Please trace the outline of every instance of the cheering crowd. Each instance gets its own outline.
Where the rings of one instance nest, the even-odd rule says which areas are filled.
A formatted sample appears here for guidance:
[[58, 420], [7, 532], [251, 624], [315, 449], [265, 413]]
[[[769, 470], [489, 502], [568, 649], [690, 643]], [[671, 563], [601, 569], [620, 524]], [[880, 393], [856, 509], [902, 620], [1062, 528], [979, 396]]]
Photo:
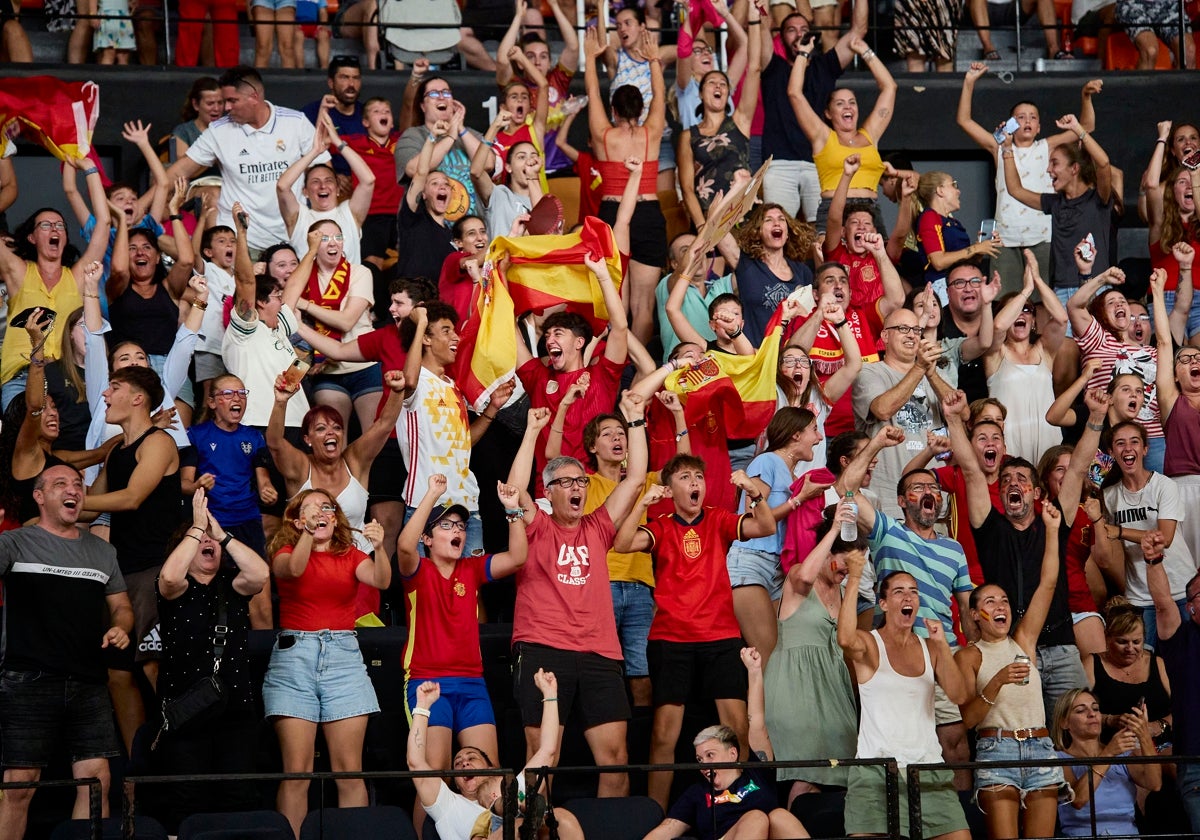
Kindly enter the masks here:
[[[150, 171], [149, 189], [107, 180], [91, 158], [66, 157], [60, 195], [11, 230], [0, 256], [9, 309], [0, 354], [0, 555], [7, 639], [0, 681], [0, 753], [5, 781], [36, 781], [51, 760], [69, 757], [75, 777], [109, 778], [108, 758], [144, 755], [163, 773], [254, 772], [259, 723], [271, 721], [286, 773], [311, 772], [318, 728], [333, 771], [361, 771], [368, 716], [381, 711], [354, 630], [404, 614], [409, 769], [454, 772], [454, 784], [419, 778], [414, 818], [450, 840], [498, 833], [507, 799], [499, 779], [469, 772], [500, 765], [497, 724], [480, 654], [480, 592], [513, 575], [513, 686], [531, 769], [557, 761], [564, 725], [581, 729], [598, 768], [628, 764], [631, 715], [650, 715], [650, 763], [674, 763], [689, 706], [715, 717], [693, 740], [697, 762], [895, 757], [900, 764], [981, 762], [922, 775], [923, 834], [969, 838], [965, 807], [980, 809], [991, 838], [1090, 834], [1093, 810], [1101, 833], [1200, 829], [1200, 765], [1103, 763], [1118, 756], [1199, 755], [1200, 517], [1185, 513], [1200, 497], [1200, 307], [1193, 291], [1200, 134], [1192, 124], [1159, 123], [1135, 207], [1123, 206], [1125, 176], [1104, 153], [1103, 83], [1083, 84], [1079, 109], [1044, 131], [1036, 102], [984, 114], [972, 101], [984, 64], [966, 73], [955, 120], [996, 162], [995, 226], [967, 232], [958, 181], [881, 151], [898, 85], [866, 42], [866, 3], [838, 38], [822, 46], [805, 16], [704, 0], [690, 8], [677, 47], [660, 48], [637, 6], [620, 9], [611, 41], [594, 28], [555, 58], [537, 33], [522, 34], [522, 1], [497, 58], [501, 109], [479, 132], [447, 82], [418, 60], [399, 103], [366, 97], [356, 60], [331, 61], [327, 93], [302, 112], [272, 104], [260, 74], [245, 66], [196, 81], [162, 158], [140, 121], [123, 126]], [[886, 831], [882, 768], [826, 766], [715, 771], [675, 798], [671, 772], [650, 772], [646, 789], [666, 818], [648, 837], [780, 838]], [[138, 802], [172, 830], [191, 812], [255, 806], [251, 787], [175, 784]], [[1136, 213], [1147, 221], [1152, 272], [1138, 279], [1117, 268], [1116, 222]], [[7, 789], [0, 801], [0, 837], [23, 837], [33, 789]], [[297, 833], [308, 809], [308, 781], [281, 781], [274, 803]], [[879, 91], [869, 114], [837, 80], [856, 61]], [[252, 674], [248, 630], [276, 630], [265, 681]], [[546, 178], [580, 175], [578, 226]], [[685, 231], [669, 233], [659, 196], [680, 190]], [[337, 780], [340, 807], [369, 804], [362, 780]], [[628, 775], [600, 772], [599, 797], [629, 796]], [[16, 192], [13, 160], [0, 160], [0, 210]], [[728, 55], [718, 63], [707, 22], [729, 27]], [[540, 824], [542, 791], [523, 791], [522, 817]], [[556, 808], [559, 836], [583, 836], [569, 809]], [[586, 112], [588, 149], [569, 142], [570, 123]], [[586, 100], [567, 94], [582, 49]], [[894, 229], [885, 231], [881, 203], [897, 204]]]

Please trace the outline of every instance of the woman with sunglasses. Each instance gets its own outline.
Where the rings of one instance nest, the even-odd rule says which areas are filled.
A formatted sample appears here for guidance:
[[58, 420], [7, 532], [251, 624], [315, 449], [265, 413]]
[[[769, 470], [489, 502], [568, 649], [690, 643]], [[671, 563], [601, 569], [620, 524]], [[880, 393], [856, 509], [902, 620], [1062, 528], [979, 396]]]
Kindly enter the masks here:
[[[1020, 293], [1006, 295], [998, 301], [1000, 308], [993, 321], [993, 342], [983, 357], [989, 395], [1000, 401], [1008, 411], [1003, 431], [1008, 454], [1036, 463], [1047, 449], [1062, 442], [1062, 431], [1046, 422], [1045, 409], [1054, 401], [1053, 372], [1055, 356], [1065, 336], [1067, 312], [1041, 277], [1033, 250], [1025, 249], [1024, 285]], [[1038, 332], [1035, 306], [1029, 300], [1036, 289], [1050, 317], [1043, 333]]]
[[[288, 505], [281, 526], [268, 547], [279, 596], [281, 631], [275, 641], [262, 689], [266, 718], [273, 720], [282, 755], [283, 773], [312, 773], [317, 727], [321, 727], [333, 772], [360, 772], [367, 717], [380, 709], [360, 651], [355, 632], [356, 596], [360, 584], [379, 590], [388, 588], [392, 576], [388, 553], [383, 547], [384, 528], [376, 521], [365, 524], [360, 534], [371, 546], [371, 554], [356, 549], [350, 522], [328, 492], [312, 489], [301, 491]], [[277, 793], [277, 808], [289, 821], [298, 837], [307, 809], [308, 779], [282, 780]], [[363, 779], [338, 779], [338, 807], [361, 807], [369, 804]]]
[[[405, 655], [406, 712], [410, 723], [425, 710], [428, 730], [425, 757], [430, 769], [450, 769], [455, 738], [462, 748], [474, 748], [491, 757], [499, 753], [494, 713], [483, 676], [477, 611], [478, 593], [483, 584], [509, 576], [523, 566], [529, 553], [522, 515], [508, 514], [508, 551], [495, 554], [464, 555], [469, 512], [463, 505], [438, 502], [447, 491], [447, 477], [441, 473], [429, 475], [427, 490], [399, 536], [396, 547], [398, 570], [402, 579], [411, 641]], [[418, 708], [416, 688], [428, 679], [441, 684], [440, 698], [424, 710]], [[497, 482], [497, 495], [505, 511], [519, 511], [520, 495], [516, 487]]]

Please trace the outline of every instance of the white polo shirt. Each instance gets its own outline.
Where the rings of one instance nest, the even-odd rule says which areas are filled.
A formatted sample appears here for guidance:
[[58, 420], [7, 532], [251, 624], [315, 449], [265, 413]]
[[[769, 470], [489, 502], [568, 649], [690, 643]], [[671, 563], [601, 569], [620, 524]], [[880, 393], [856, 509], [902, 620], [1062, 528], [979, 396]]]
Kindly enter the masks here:
[[[247, 238], [250, 248], [261, 249], [289, 239], [278, 205], [275, 188], [280, 175], [311, 148], [316, 129], [302, 112], [267, 103], [270, 109], [268, 120], [258, 129], [235, 123], [227, 115], [213, 122], [187, 150], [187, 157], [206, 168], [215, 164], [220, 167], [223, 182], [218, 207], [218, 224], [234, 227], [232, 217], [233, 202], [240, 202], [252, 219]], [[323, 151], [314, 162], [329, 162], [329, 154]], [[298, 178], [294, 190], [299, 202], [301, 184]]]
[[[235, 305], [223, 339], [222, 355], [226, 369], [240, 378], [250, 392], [242, 421], [245, 425], [266, 428], [273, 407], [275, 378], [289, 367], [296, 356], [289, 337], [295, 332], [298, 319], [293, 311], [286, 305], [281, 307], [276, 328], [271, 330], [253, 310], [248, 319], [242, 319]], [[310, 406], [302, 388], [287, 403], [285, 421], [287, 427], [299, 428]]]

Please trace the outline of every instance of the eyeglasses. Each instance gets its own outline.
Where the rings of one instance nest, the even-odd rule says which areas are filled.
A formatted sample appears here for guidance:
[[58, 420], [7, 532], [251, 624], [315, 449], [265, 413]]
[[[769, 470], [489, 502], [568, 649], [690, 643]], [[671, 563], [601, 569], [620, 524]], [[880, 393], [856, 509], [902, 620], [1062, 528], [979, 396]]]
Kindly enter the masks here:
[[959, 186], [959, 184], [957, 180], [951, 180], [949, 183], [952, 187], [957, 189]]
[[697, 43], [693, 45], [693, 53], [702, 53], [713, 54], [713, 49], [706, 44], [702, 43]]
[[1176, 364], [1180, 363], [1190, 365], [1200, 362], [1200, 353], [1181, 353], [1176, 358]]
[[959, 278], [947, 283], [948, 287], [956, 289], [962, 289], [969, 284], [974, 287], [980, 286], [985, 281], [982, 276], [967, 278]]
[[326, 243], [331, 241], [342, 242], [344, 241], [344, 234], [337, 234], [335, 235], [324, 235], [320, 238], [321, 243]]
[[782, 360], [779, 366], [783, 369], [797, 368], [798, 367], [807, 368], [811, 367], [811, 360], [807, 357], [790, 357]]
[[219, 399], [231, 399], [236, 396], [245, 397], [249, 394], [249, 390], [244, 388], [242, 389], [223, 389], [213, 392], [213, 396]]
[[444, 519], [437, 522], [435, 527], [447, 531], [454, 530], [466, 533], [467, 523], [460, 520], [454, 520]]
[[336, 513], [337, 509], [337, 505], [330, 503], [326, 503], [319, 508], [319, 512], [326, 514]]
[[453, 93], [449, 90], [430, 90], [425, 93], [425, 98], [430, 98], [450, 100], [453, 99]]
[[55, 222], [47, 221], [43, 221], [36, 223], [35, 227], [40, 230], [45, 231], [49, 231], [53, 230], [58, 231], [65, 231], [66, 227], [64, 222], [60, 221]]
[[921, 326], [911, 325], [897, 325], [884, 328], [896, 332], [902, 335], [920, 334], [921, 330]]
[[586, 488], [589, 484], [590, 480], [589, 476], [584, 475], [573, 477], [563, 477], [546, 482], [548, 486], [556, 486], [563, 489], [570, 489], [571, 487]]
[[1144, 314], [1138, 315], [1129, 316], [1129, 320], [1137, 322], [1149, 322], [1151, 319], [1148, 314]]
[[283, 296], [283, 292], [280, 290], [276, 290], [269, 293], [269, 299], [275, 299], [282, 300]]
[[935, 483], [912, 483], [906, 489], [906, 493], [918, 493], [931, 492], [935, 493], [940, 492], [940, 486]]
[[1031, 305], [1023, 305], [1021, 311], [1022, 313], [1035, 314], [1035, 308]]

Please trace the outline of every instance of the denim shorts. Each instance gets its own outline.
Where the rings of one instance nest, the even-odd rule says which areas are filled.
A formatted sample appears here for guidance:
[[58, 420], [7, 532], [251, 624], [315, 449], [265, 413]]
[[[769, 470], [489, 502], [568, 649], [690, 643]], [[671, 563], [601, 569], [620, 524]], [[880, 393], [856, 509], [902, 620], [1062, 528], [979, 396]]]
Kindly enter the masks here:
[[295, 8], [297, 5], [297, 0], [252, 0], [251, 4], [251, 8], [256, 7], [262, 7], [276, 11], [285, 8]]
[[[185, 378], [177, 393], [168, 395], [185, 403], [194, 409], [196, 405], [196, 401], [193, 384], [190, 378]], [[166, 355], [155, 355], [147, 354], [147, 360], [150, 366], [159, 376], [161, 381], [167, 357]]]
[[729, 551], [727, 557], [727, 566], [732, 587], [753, 586], [761, 586], [767, 590], [772, 600], [781, 599], [783, 576], [779, 555], [774, 553], [734, 546]]
[[[1060, 798], [1069, 790], [1060, 767], [1031, 766], [1027, 767], [995, 768], [977, 767], [975, 771], [974, 798], [977, 805], [980, 792], [1006, 787], [1013, 787], [1020, 791], [1022, 803], [1027, 792], [1049, 788], [1057, 788]], [[977, 762], [1019, 761], [1040, 762], [1057, 758], [1053, 743], [1049, 737], [1025, 739], [988, 737], [978, 739], [976, 747]]]
[[71, 763], [92, 759], [115, 757], [120, 754], [108, 691], [106, 685], [82, 682], [73, 678], [32, 671], [6, 671], [0, 671], [0, 731], [2, 738], [3, 766], [7, 768], [42, 768], [47, 766], [63, 746]]
[[276, 639], [262, 688], [266, 717], [288, 717], [323, 723], [375, 713], [380, 709], [359, 648], [355, 630], [303, 632], [284, 630]]
[[[496, 725], [492, 704], [483, 678], [461, 677], [442, 677], [433, 679], [440, 686], [440, 696], [430, 710], [431, 714], [428, 725], [449, 728], [455, 733], [479, 725]], [[406, 714], [411, 725], [412, 711], [416, 704], [417, 689], [425, 680], [410, 677], [406, 682]]]
[[348, 396], [353, 400], [365, 395], [382, 392], [383, 388], [381, 367], [379, 363], [374, 363], [368, 367], [357, 371], [346, 373], [321, 373], [313, 379], [313, 388], [315, 394], [325, 390], [337, 391]]
[[646, 649], [649, 630], [654, 616], [655, 608], [653, 589], [644, 583], [636, 581], [611, 581], [610, 585], [617, 628], [625, 663], [626, 677], [647, 677], [649, 673]]

